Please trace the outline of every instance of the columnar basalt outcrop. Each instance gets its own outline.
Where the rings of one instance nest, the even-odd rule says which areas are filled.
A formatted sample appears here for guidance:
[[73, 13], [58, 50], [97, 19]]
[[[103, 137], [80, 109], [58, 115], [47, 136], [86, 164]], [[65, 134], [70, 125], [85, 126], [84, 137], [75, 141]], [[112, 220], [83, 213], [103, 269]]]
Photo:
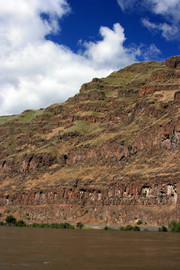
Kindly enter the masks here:
[[116, 224], [125, 223], [136, 223], [139, 219], [148, 224], [167, 224], [172, 220], [180, 220], [180, 171], [179, 167], [180, 157], [180, 55], [167, 59], [165, 63], [152, 61], [141, 63], [137, 63], [111, 74], [106, 78], [99, 79], [95, 78], [81, 87], [80, 92], [62, 104], [54, 104], [45, 109], [35, 110], [28, 110], [19, 115], [7, 116], [0, 117], [0, 206], [1, 220], [5, 217], [7, 212], [23, 217], [38, 221], [63, 221], [75, 222], [80, 220], [85, 223], [112, 223]]
[[[161, 224], [162, 220], [164, 224], [168, 224], [168, 222], [176, 216], [180, 214], [180, 210], [179, 206], [180, 202], [180, 185], [179, 181], [170, 181], [161, 179], [152, 182], [127, 184], [123, 183], [117, 183], [109, 186], [102, 189], [81, 187], [77, 188], [69, 188], [67, 187], [60, 190], [39, 190], [19, 193], [11, 195], [1, 196], [0, 201], [1, 207], [6, 207], [9, 209], [21, 206], [21, 211], [27, 211], [29, 216], [40, 221], [47, 221], [49, 218], [55, 222], [60, 216], [62, 221], [70, 221], [78, 219], [90, 223], [95, 220], [99, 223], [108, 222], [122, 223], [123, 222], [132, 222], [134, 223], [140, 220], [149, 224]], [[54, 216], [51, 215], [50, 210], [51, 205], [53, 209]], [[163, 213], [163, 216], [157, 218], [157, 213]], [[134, 209], [134, 213], [129, 214], [129, 209]], [[147, 211], [150, 211], [150, 216], [147, 215]], [[125, 220], [121, 217], [126, 216]]]
[[169, 206], [173, 205], [175, 206], [180, 204], [180, 185], [179, 181], [165, 180], [161, 179], [148, 183], [132, 183], [128, 184], [119, 182], [103, 188], [101, 189], [96, 188], [80, 187], [79, 188], [73, 187], [65, 187], [60, 190], [38, 190], [26, 192], [22, 192], [14, 194], [9, 194], [5, 196], [0, 196], [0, 201], [1, 205], [7, 206], [14, 205], [36, 205], [57, 204], [62, 205], [64, 204], [84, 206], [88, 206], [92, 205], [96, 207], [98, 206], [123, 205], [144, 205]]

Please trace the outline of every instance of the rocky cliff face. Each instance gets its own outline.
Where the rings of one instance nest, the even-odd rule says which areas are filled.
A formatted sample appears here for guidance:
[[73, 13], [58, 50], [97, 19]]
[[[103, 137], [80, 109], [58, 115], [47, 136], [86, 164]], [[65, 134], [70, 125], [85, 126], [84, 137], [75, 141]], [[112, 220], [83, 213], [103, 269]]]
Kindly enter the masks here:
[[180, 56], [168, 58], [165, 62], [147, 62], [135, 64], [113, 73], [109, 77], [101, 79], [96, 78], [82, 86], [79, 93], [62, 104], [55, 104], [47, 108], [36, 111], [28, 110], [19, 115], [0, 117], [0, 212], [3, 217], [7, 212], [11, 212], [18, 216], [32, 220], [43, 221], [74, 222], [80, 220], [87, 223], [135, 223], [140, 220], [149, 224], [166, 224], [173, 219], [180, 220], [180, 172], [179, 168], [180, 158]]

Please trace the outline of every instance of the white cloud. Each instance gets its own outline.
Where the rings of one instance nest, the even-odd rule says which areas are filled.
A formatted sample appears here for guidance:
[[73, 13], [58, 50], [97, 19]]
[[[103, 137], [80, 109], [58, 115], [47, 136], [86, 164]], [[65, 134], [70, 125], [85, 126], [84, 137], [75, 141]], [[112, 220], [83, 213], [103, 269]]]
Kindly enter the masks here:
[[146, 27], [150, 30], [158, 30], [162, 31], [162, 36], [168, 40], [173, 39], [179, 39], [180, 35], [179, 31], [180, 25], [180, 0], [117, 0], [119, 5], [123, 11], [127, 10], [131, 10], [133, 6], [134, 7], [141, 6], [142, 10], [148, 10], [157, 15], [161, 15], [163, 19], [164, 18], [165, 22], [163, 23], [158, 23], [152, 22], [148, 19], [143, 19], [142, 21], [145, 27]]
[[179, 23], [180, 19], [179, 15], [180, 9], [180, 0], [148, 0], [148, 2], [151, 8], [154, 13], [166, 16], [170, 16], [169, 19], [171, 18], [174, 21], [178, 21]]
[[[115, 24], [112, 30], [106, 27], [100, 27], [101, 41], [85, 43], [85, 52], [76, 54], [63, 45], [59, 45], [45, 39], [46, 35], [60, 30], [58, 26], [58, 20], [64, 15], [70, 12], [70, 8], [66, 0], [33, 0], [29, 1], [25, 0], [0, 0], [0, 75], [0, 115], [7, 114], [18, 113], [29, 108], [36, 109], [41, 107], [45, 107], [56, 102], [61, 102], [78, 92], [82, 83], [89, 81], [94, 77], [99, 77], [106, 76], [112, 71], [123, 67], [135, 61], [137, 56], [140, 52], [139, 50], [129, 50], [125, 48], [124, 43], [125, 39], [124, 30], [119, 24]], [[44, 13], [49, 16], [49, 20], [44, 20], [41, 14]]]
[[123, 11], [130, 9], [131, 9], [134, 7], [138, 7], [140, 6], [146, 10], [151, 10], [153, 13], [163, 15], [172, 16], [170, 17], [174, 20], [180, 21], [179, 13], [180, 9], [180, 0], [117, 0], [118, 3], [120, 7]]
[[133, 8], [133, 6], [139, 1], [137, 0], [117, 0], [119, 5], [123, 12], [124, 11], [128, 9]]
[[161, 52], [154, 44], [150, 44], [150, 46], [149, 47], [143, 46], [141, 48], [141, 54], [143, 55], [144, 59], [144, 60], [148, 61], [149, 59], [153, 60], [154, 59], [158, 59], [161, 54]]
[[103, 39], [102, 41], [85, 43], [86, 50], [85, 54], [88, 58], [92, 60], [93, 64], [98, 68], [102, 68], [104, 66], [109, 66], [113, 68], [113, 69], [117, 69], [120, 66], [125, 66], [134, 61], [135, 61], [135, 57], [137, 53], [136, 51], [129, 50], [123, 46], [126, 39], [124, 34], [124, 30], [119, 23], [115, 23], [112, 30], [107, 27], [101, 27], [100, 30], [100, 35], [101, 35]]
[[151, 30], [155, 30], [160, 31], [162, 32], [162, 36], [168, 40], [173, 39], [175, 35], [177, 35], [179, 31], [178, 27], [175, 25], [170, 25], [166, 23], [160, 23], [158, 24], [150, 22], [149, 20], [144, 18], [142, 21], [143, 25], [148, 29]]

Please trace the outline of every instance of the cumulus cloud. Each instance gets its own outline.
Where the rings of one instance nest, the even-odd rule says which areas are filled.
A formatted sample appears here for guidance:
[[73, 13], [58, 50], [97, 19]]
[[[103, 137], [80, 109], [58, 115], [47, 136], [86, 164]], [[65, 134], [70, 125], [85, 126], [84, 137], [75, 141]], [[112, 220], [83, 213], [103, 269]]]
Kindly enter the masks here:
[[102, 41], [85, 43], [84, 45], [86, 48], [85, 54], [92, 62], [97, 68], [101, 68], [104, 66], [109, 66], [113, 68], [113, 69], [117, 69], [120, 66], [125, 66], [129, 64], [131, 62], [135, 61], [135, 56], [139, 53], [135, 50], [131, 50], [124, 47], [124, 43], [126, 39], [125, 37], [124, 30], [119, 23], [114, 24], [114, 25], [112, 30], [107, 27], [101, 27], [99, 32], [103, 39]]
[[132, 7], [141, 6], [142, 9], [151, 11], [153, 13], [157, 15], [161, 15], [164, 18], [165, 22], [163, 23], [158, 23], [152, 22], [148, 19], [144, 19], [142, 20], [143, 24], [147, 29], [156, 31], [158, 30], [162, 32], [162, 36], [168, 40], [173, 39], [179, 39], [180, 15], [179, 17], [180, 11], [180, 0], [145, 0], [139, 1], [141, 0], [117, 0], [119, 5], [123, 11], [132, 9]]
[[35, 0], [30, 1], [24, 0], [0, 0], [0, 75], [0, 115], [7, 114], [18, 113], [29, 108], [36, 109], [50, 105], [57, 102], [61, 102], [78, 92], [82, 83], [89, 81], [94, 77], [99, 77], [106, 76], [115, 69], [121, 68], [135, 61], [139, 51], [126, 49], [124, 45], [125, 37], [124, 30], [119, 24], [115, 24], [112, 29], [105, 27], [100, 27], [100, 34], [102, 38], [100, 41], [84, 43], [85, 49], [83, 53], [74, 53], [62, 44], [58, 44], [46, 39], [46, 35], [60, 31], [58, 21], [71, 10], [66, 0]]

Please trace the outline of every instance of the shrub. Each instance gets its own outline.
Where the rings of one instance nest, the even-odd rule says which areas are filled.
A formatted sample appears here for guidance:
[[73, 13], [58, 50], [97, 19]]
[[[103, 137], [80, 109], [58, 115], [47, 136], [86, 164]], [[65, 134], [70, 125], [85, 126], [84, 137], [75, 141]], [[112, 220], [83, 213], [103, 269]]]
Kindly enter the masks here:
[[121, 226], [118, 228], [122, 231], [140, 231], [140, 227], [138, 226], [134, 226], [128, 225], [125, 227]]
[[74, 229], [76, 228], [72, 225], [69, 225], [69, 228], [67, 229]]
[[125, 231], [132, 231], [133, 230], [133, 226], [129, 225], [128, 224], [125, 228]]
[[49, 224], [47, 223], [39, 223], [39, 227], [42, 228], [48, 228], [49, 226]]
[[26, 223], [22, 220], [18, 220], [15, 224], [15, 226], [20, 227], [25, 227], [26, 225]]
[[7, 216], [5, 220], [7, 224], [11, 225], [16, 223], [16, 218], [14, 216], [10, 215], [8, 216]]
[[142, 221], [140, 220], [138, 220], [137, 225], [141, 225], [142, 223]]
[[133, 229], [133, 231], [140, 231], [140, 227], [138, 226], [134, 226]]
[[113, 228], [106, 226], [102, 229], [107, 230], [113, 230]]
[[168, 228], [169, 226], [170, 231], [175, 232], [180, 232], [180, 222], [173, 221], [169, 224]]
[[[60, 223], [59, 226], [60, 224], [60, 228], [65, 229], [74, 229], [74, 226], [68, 223]], [[84, 225], [83, 224], [83, 226], [84, 226]]]
[[30, 224], [30, 227], [39, 227], [39, 224], [37, 223], [34, 223]]
[[1, 226], [5, 225], [3, 221], [0, 221], [0, 226]]
[[82, 229], [84, 226], [84, 224], [80, 222], [79, 222], [76, 224], [77, 228]]
[[162, 226], [158, 228], [159, 232], [167, 232], [168, 231], [166, 227], [163, 225]]
[[145, 229], [143, 230], [147, 232], [149, 230], [147, 228], [143, 228]]
[[60, 228], [60, 225], [57, 223], [51, 223], [50, 226], [52, 228]]

